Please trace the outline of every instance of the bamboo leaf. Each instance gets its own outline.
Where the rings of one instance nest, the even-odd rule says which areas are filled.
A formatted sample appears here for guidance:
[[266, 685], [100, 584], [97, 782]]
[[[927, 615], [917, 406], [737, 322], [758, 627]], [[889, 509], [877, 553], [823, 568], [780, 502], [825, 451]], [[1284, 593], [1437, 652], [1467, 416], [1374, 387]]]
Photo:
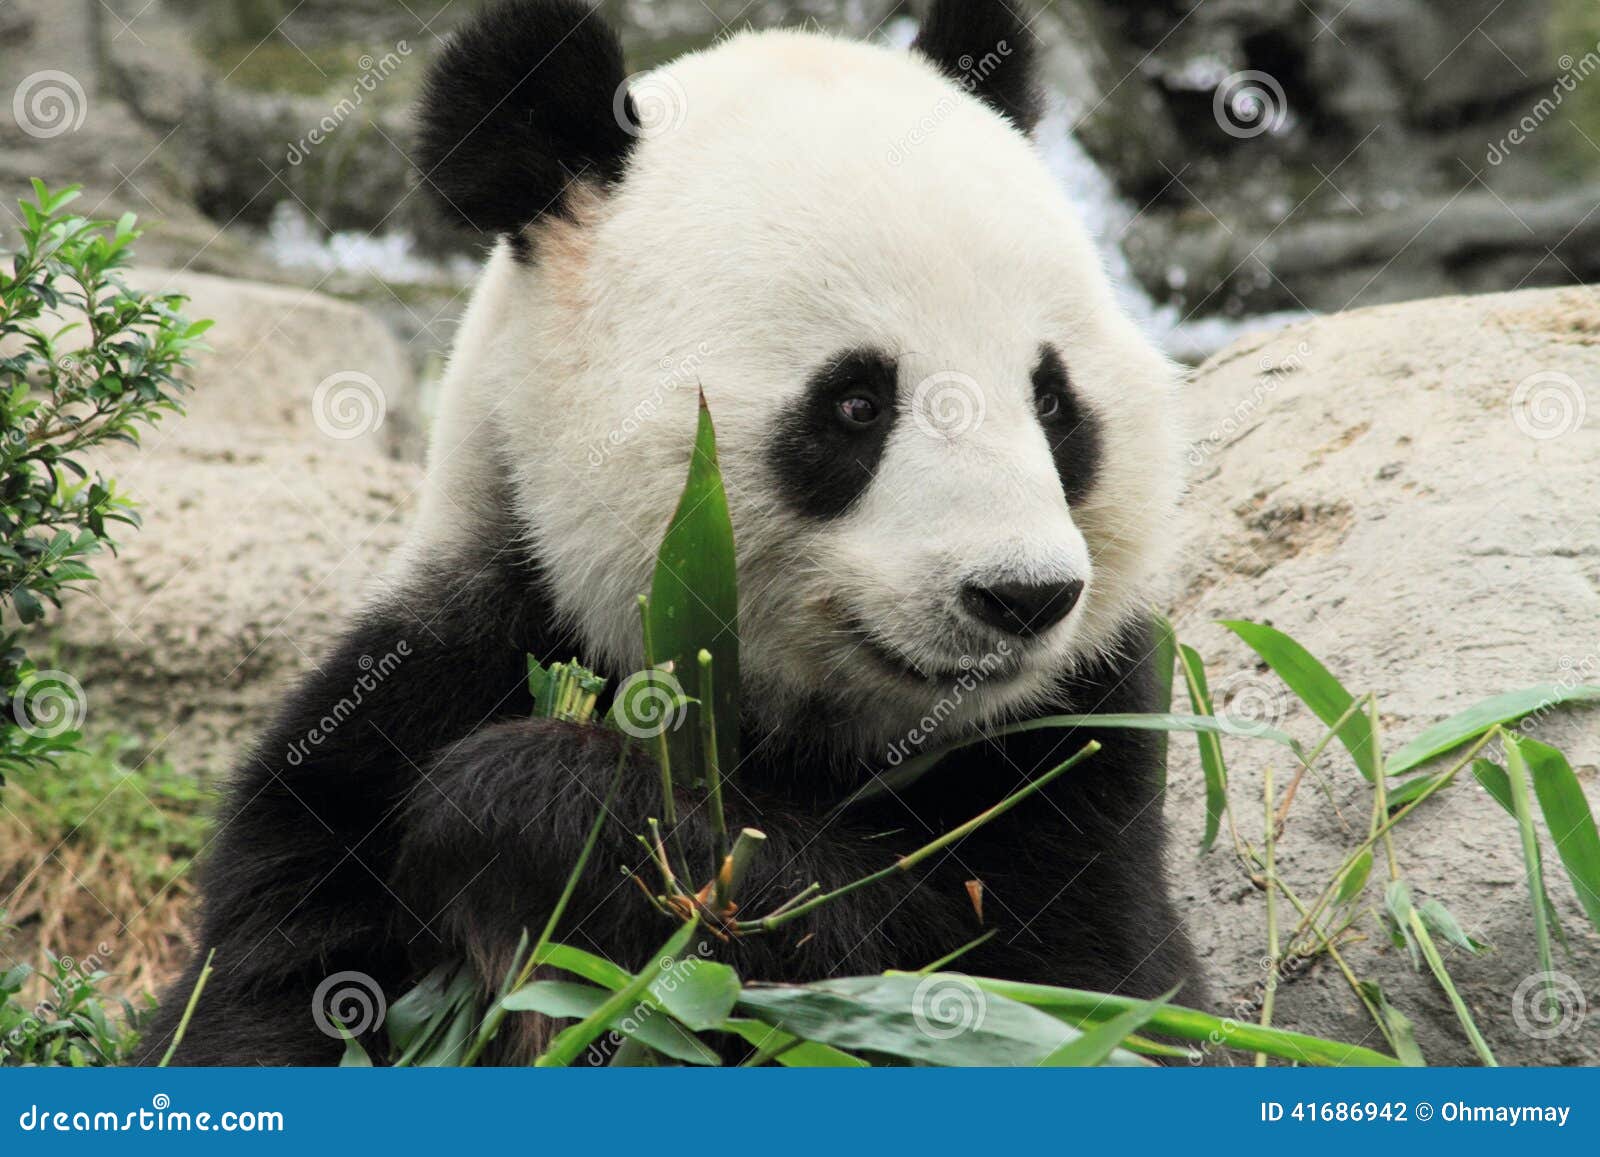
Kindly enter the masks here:
[[[734, 535], [718, 458], [713, 421], [702, 395], [697, 436], [692, 451], [687, 481], [678, 508], [668, 527], [659, 552], [648, 608], [655, 663], [671, 662], [680, 685], [689, 699], [699, 699], [699, 652], [703, 649], [711, 653], [715, 671], [715, 714], [719, 722], [717, 741], [720, 766], [730, 772], [738, 766], [739, 635]], [[671, 763], [675, 768], [698, 769], [705, 765], [700, 755], [699, 703], [689, 705], [687, 718], [667, 735]]]
[[1160, 998], [1146, 1002], [1125, 1010], [1108, 1020], [1084, 1031], [1082, 1036], [1061, 1046], [1041, 1063], [1043, 1067], [1097, 1067], [1107, 1062], [1120, 1047], [1143, 1027], [1170, 1002], [1179, 990], [1173, 989]]
[[[1355, 699], [1320, 661], [1290, 636], [1269, 626], [1241, 621], [1225, 621], [1219, 624], [1234, 632], [1264, 660], [1302, 701], [1331, 729], [1346, 714]], [[1351, 714], [1337, 735], [1369, 782], [1377, 775], [1378, 755], [1374, 744], [1370, 719], [1360, 712]]]
[[1339, 905], [1348, 904], [1356, 900], [1364, 890], [1369, 879], [1373, 865], [1373, 850], [1369, 847], [1355, 860], [1341, 878], [1335, 901]]
[[1403, 774], [1435, 758], [1476, 739], [1495, 726], [1512, 722], [1566, 703], [1600, 702], [1600, 686], [1566, 686], [1551, 684], [1506, 693], [1484, 701], [1427, 729], [1397, 752], [1387, 763], [1391, 775]]
[[[695, 1065], [717, 1066], [721, 1059], [684, 1028], [676, 1023], [652, 1001], [642, 996], [637, 1004], [614, 1013], [604, 1027], [612, 1029], [672, 1059]], [[531, 982], [503, 1000], [502, 1005], [509, 1012], [535, 1012], [555, 1018], [594, 1018], [615, 996], [604, 989], [568, 981], [540, 980]]]
[[[642, 1000], [654, 976], [646, 970], [632, 978], [627, 985], [611, 994], [595, 1011], [561, 1032], [535, 1063], [540, 1067], [565, 1066], [574, 1062], [594, 1040], [611, 1025], [612, 1021]], [[698, 927], [698, 921], [691, 920], [679, 928], [653, 958], [676, 958], [689, 943]]]
[[1409, 1067], [1426, 1067], [1426, 1061], [1416, 1041], [1414, 1027], [1410, 1019], [1392, 1005], [1378, 982], [1360, 981], [1358, 985], [1361, 993], [1379, 1017], [1386, 1037], [1395, 1049], [1397, 1060]]
[[1055, 1018], [998, 994], [984, 991], [971, 979], [953, 974], [893, 975], [827, 981], [805, 986], [750, 986], [743, 991], [738, 1009], [801, 1038], [852, 1051], [885, 1054], [928, 1064], [958, 1067], [1000, 1067], [1039, 1064], [1064, 1044], [1084, 1035]]
[[741, 986], [735, 970], [725, 965], [692, 955], [668, 969], [663, 969], [650, 986], [649, 993], [668, 1013], [694, 1031], [709, 1031], [716, 1028], [729, 1017], [739, 997]]
[[[1160, 1010], [1147, 1023], [1151, 1034], [1206, 1043], [1220, 1040], [1227, 1049], [1264, 1053], [1274, 1057], [1308, 1065], [1392, 1067], [1401, 1063], [1394, 1058], [1366, 1048], [1244, 1022], [1225, 1021], [1210, 1014], [1169, 1004]], [[1141, 1004], [1138, 999], [1070, 989], [977, 977], [973, 982], [991, 994], [1004, 996], [1075, 1023], [1120, 1013]]]
[[1565, 756], [1557, 749], [1528, 738], [1515, 740], [1531, 773], [1534, 790], [1556, 849], [1580, 902], [1596, 930], [1600, 932], [1600, 834], [1583, 789]]
[[836, 1067], [863, 1068], [870, 1067], [866, 1062], [829, 1046], [800, 1039], [760, 1021], [746, 1018], [732, 1018], [721, 1024], [721, 1029], [739, 1036], [762, 1052], [769, 1054], [780, 1065], [791, 1067], [831, 1068]]
[[[1490, 796], [1496, 800], [1515, 822], [1518, 818], [1516, 809], [1511, 793], [1510, 781], [1505, 770], [1491, 760], [1479, 759], [1474, 762], [1472, 769], [1474, 775]], [[1550, 898], [1542, 863], [1542, 853], [1536, 843], [1533, 850], [1539, 873], [1539, 897], [1534, 903], [1542, 903], [1551, 932], [1557, 942], [1567, 949], [1567, 939], [1556, 909]]]
[[[1201, 845], [1202, 855], [1213, 847], [1220, 828], [1220, 823], [1227, 809], [1227, 773], [1220, 734], [1207, 732], [1196, 732], [1206, 791], [1206, 823]], [[1197, 715], [1214, 718], [1215, 712], [1202, 659], [1193, 648], [1184, 645], [1179, 648], [1178, 659], [1183, 672], [1191, 706]]]

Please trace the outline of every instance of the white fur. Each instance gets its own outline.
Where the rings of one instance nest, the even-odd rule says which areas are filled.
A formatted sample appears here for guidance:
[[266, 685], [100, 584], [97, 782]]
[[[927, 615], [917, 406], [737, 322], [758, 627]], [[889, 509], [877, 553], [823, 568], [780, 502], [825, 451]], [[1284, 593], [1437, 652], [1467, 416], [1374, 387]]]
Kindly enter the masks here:
[[[641, 661], [634, 597], [648, 586], [655, 551], [680, 493], [703, 386], [715, 420], [739, 548], [745, 699], [774, 725], [826, 687], [856, 749], [892, 742], [936, 706], [942, 721], [973, 725], [1040, 700], [1073, 663], [1109, 645], [1120, 624], [1142, 607], [1152, 573], [1161, 564], [1179, 479], [1173, 393], [1179, 377], [1119, 309], [1089, 239], [1033, 148], [1002, 119], [913, 54], [806, 33], [746, 34], [669, 66], [687, 111], [676, 129], [640, 142], [618, 191], [577, 197], [580, 224], [546, 223], [532, 233], [538, 262], [519, 266], [501, 246], [479, 285], [451, 362], [432, 452], [429, 488], [408, 556], [416, 561], [497, 529], [488, 497], [510, 476], [518, 519], [547, 568], [561, 612], [578, 625], [594, 659], [630, 669]], [[953, 438], [933, 435], [903, 414], [865, 499], [843, 519], [816, 525], [787, 512], [767, 473], [767, 439], [819, 366], [836, 353], [864, 345], [899, 355], [902, 404], [926, 377], [955, 373], [981, 390], [983, 419]], [[1084, 601], [1035, 651], [1020, 646], [993, 667], [995, 641], [955, 609], [962, 578], [1003, 572], [1022, 577], [1088, 579]], [[1100, 418], [1104, 453], [1092, 495], [1069, 511], [1034, 413], [1030, 375], [1043, 342], [1059, 349], [1077, 391]], [[917, 663], [980, 672], [951, 708], [952, 687], [894, 676], [860, 653], [837, 619], [841, 608], [861, 618], [878, 638]]]

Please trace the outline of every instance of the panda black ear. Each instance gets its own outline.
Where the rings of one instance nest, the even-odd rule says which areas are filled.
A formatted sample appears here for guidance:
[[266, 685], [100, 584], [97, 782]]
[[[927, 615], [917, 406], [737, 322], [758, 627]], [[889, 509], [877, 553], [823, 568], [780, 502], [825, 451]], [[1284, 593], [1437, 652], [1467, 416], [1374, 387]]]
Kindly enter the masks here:
[[1036, 38], [1024, 18], [1026, 0], [934, 0], [912, 47], [955, 81], [1011, 120], [1023, 133], [1031, 133], [1041, 116], [1042, 102], [1035, 78]]
[[419, 113], [418, 152], [425, 186], [448, 215], [480, 231], [517, 236], [522, 228], [546, 215], [567, 215], [569, 189], [581, 177], [605, 184], [619, 180], [636, 137], [634, 108], [624, 89], [626, 78], [622, 46], [615, 32], [588, 5], [577, 0], [500, 0], [466, 21], [441, 51], [426, 79]]

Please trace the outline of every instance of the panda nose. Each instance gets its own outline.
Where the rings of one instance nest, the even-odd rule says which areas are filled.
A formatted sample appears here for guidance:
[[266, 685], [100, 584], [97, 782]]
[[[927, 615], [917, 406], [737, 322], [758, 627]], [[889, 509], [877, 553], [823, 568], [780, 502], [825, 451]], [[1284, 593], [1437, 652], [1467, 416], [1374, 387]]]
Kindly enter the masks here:
[[984, 585], [968, 584], [962, 588], [960, 599], [964, 609], [979, 621], [1012, 635], [1024, 637], [1042, 635], [1065, 618], [1077, 604], [1085, 588], [1083, 580], [1045, 583], [1001, 582]]

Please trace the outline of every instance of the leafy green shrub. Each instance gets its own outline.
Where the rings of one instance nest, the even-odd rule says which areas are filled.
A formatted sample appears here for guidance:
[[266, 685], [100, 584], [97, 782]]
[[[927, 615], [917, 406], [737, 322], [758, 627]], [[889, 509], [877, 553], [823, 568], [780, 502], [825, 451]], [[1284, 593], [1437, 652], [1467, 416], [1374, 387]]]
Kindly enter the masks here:
[[[36, 974], [31, 966], [22, 962], [0, 973], [0, 1065], [40, 1065], [78, 1067], [112, 1066], [131, 1061], [138, 1038], [138, 1026], [154, 1008], [154, 1001], [147, 997], [139, 1007], [122, 997], [114, 1000], [103, 992], [110, 977], [94, 956], [79, 960], [49, 954], [43, 976], [48, 994], [32, 1000], [26, 995]], [[0, 945], [4, 944], [15, 930], [4, 922], [5, 912], [0, 909]]]
[[180, 409], [178, 372], [209, 322], [188, 323], [179, 314], [182, 296], [144, 294], [128, 289], [117, 271], [128, 262], [130, 243], [139, 235], [132, 213], [112, 223], [71, 215], [66, 208], [79, 194], [76, 186], [54, 193], [36, 179], [34, 202], [21, 201], [20, 245], [0, 260], [0, 692], [10, 709], [0, 713], [0, 775], [70, 749], [81, 737], [81, 688], [64, 672], [39, 672], [28, 657], [17, 628], [35, 622], [73, 585], [95, 577], [87, 560], [103, 548], [116, 548], [109, 528], [139, 523], [129, 501], [84, 462], [83, 453], [113, 441], [137, 445], [141, 427]]

